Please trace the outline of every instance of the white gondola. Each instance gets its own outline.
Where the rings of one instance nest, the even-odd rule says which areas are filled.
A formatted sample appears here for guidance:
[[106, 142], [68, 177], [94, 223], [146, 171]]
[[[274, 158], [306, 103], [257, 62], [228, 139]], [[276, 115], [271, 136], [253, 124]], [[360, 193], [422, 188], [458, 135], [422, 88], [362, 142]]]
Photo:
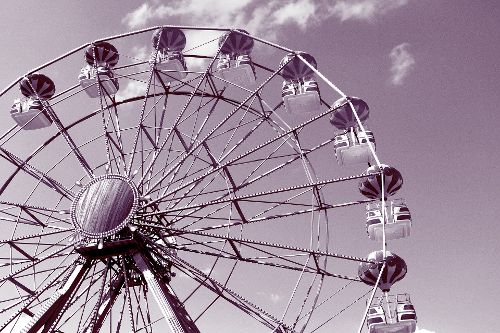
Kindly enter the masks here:
[[403, 328], [400, 332], [411, 333], [415, 332], [417, 319], [415, 308], [411, 302], [409, 294], [397, 294], [397, 305], [396, 309], [397, 319], [397, 323]]
[[319, 89], [317, 82], [312, 79], [302, 81], [283, 81], [282, 96], [285, 108], [290, 114], [300, 114], [319, 111], [321, 103]]
[[[89, 97], [94, 98], [98, 98], [100, 95], [104, 97], [106, 95], [115, 95], [119, 88], [118, 80], [114, 76], [113, 70], [105, 66], [101, 66], [97, 67], [97, 71], [92, 65], [87, 65], [82, 68], [80, 74], [78, 78], [81, 87], [85, 90]], [[99, 77], [102, 89], [99, 93], [99, 89], [97, 77]]]
[[52, 124], [52, 120], [49, 116], [47, 111], [52, 110], [50, 106], [46, 101], [42, 103], [39, 99], [30, 97], [22, 100], [20, 99], [16, 99], [13, 104], [10, 112], [11, 116], [17, 124], [25, 130], [32, 130], [44, 128], [49, 126]]
[[[386, 203], [385, 212], [386, 219], [385, 230], [387, 240], [403, 238], [410, 236], [412, 224], [411, 215], [403, 199], [395, 199]], [[366, 228], [370, 239], [378, 241], [382, 241], [383, 237], [383, 230], [382, 209], [381, 204], [377, 202], [378, 203], [370, 203], [366, 205]]]
[[367, 316], [367, 325], [370, 333], [380, 333], [385, 332], [380, 330], [380, 328], [385, 327], [386, 327], [386, 319], [384, 310], [381, 304], [372, 304], [369, 309]]
[[232, 60], [229, 55], [221, 55], [218, 61], [217, 68], [221, 75], [223, 79], [240, 86], [248, 88], [254, 86], [256, 81], [255, 70], [254, 66], [251, 59], [249, 55], [244, 54], [242, 55], [238, 55], [235, 60]]
[[[394, 295], [388, 295], [387, 298], [388, 302], [383, 300], [381, 297], [375, 297], [373, 302], [369, 309], [367, 316], [367, 325], [370, 333], [414, 333], [416, 329], [417, 319], [416, 313], [408, 294], [398, 294], [396, 299]], [[383, 308], [385, 304], [386, 309]]]
[[369, 141], [374, 149], [376, 144], [373, 132], [368, 130], [364, 131], [358, 128], [351, 127], [347, 130], [343, 130], [337, 133], [334, 140], [334, 147], [337, 160], [340, 165], [348, 165], [360, 163], [374, 163], [373, 155], [369, 146]]
[[160, 51], [158, 57], [157, 63], [155, 64], [155, 68], [158, 72], [164, 82], [170, 82], [178, 80], [179, 81], [187, 77], [187, 68], [184, 57], [181, 52], [164, 52]]

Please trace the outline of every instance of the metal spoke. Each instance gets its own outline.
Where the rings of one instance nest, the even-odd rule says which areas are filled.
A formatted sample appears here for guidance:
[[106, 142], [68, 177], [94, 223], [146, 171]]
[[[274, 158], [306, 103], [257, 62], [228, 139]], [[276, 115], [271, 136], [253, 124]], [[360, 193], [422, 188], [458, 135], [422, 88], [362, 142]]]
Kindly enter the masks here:
[[[210, 63], [206, 70], [193, 90], [188, 100], [183, 107], [180, 112], [176, 119], [172, 125], [172, 128], [175, 128], [179, 122], [187, 108], [192, 101], [195, 96], [195, 92], [200, 88], [201, 84], [205, 81], [211, 67], [219, 54], [222, 44], [218, 50], [214, 57], [212, 58]], [[168, 141], [168, 140], [173, 133], [173, 131], [169, 130], [166, 137], [160, 146], [159, 149], [161, 152]], [[159, 155], [155, 155], [152, 160], [145, 173], [147, 174], [149, 168], [152, 168], [157, 159]], [[142, 177], [138, 183], [142, 183], [144, 180]], [[153, 188], [157, 186], [157, 182], [153, 187]]]
[[283, 326], [283, 323], [259, 307], [250, 302], [213, 278], [207, 275], [193, 266], [179, 258], [171, 258], [177, 268], [190, 277], [230, 303], [236, 306], [237, 308], [251, 316], [269, 328], [274, 330]]
[[[303, 270], [308, 273], [312, 273], [320, 275], [354, 281], [359, 281], [358, 277], [352, 277], [327, 271], [318, 264], [321, 257], [332, 257], [346, 259], [365, 263], [366, 259], [358, 258], [349, 258], [335, 254], [316, 253], [315, 251], [302, 250], [304, 251], [295, 250], [300, 253], [291, 255], [291, 258], [298, 257], [313, 258], [314, 265], [308, 265], [304, 268], [303, 263], [296, 262], [287, 258], [285, 255], [276, 255], [267, 251], [253, 247], [253, 249], [266, 253], [269, 257], [255, 257], [255, 258], [243, 256], [240, 252], [234, 245], [236, 242], [231, 239], [231, 241], [228, 240], [229, 244], [233, 243], [232, 247], [234, 254], [225, 251], [221, 253], [208, 251], [215, 249], [201, 242], [196, 242], [195, 245], [202, 245], [210, 250], [200, 250], [193, 247], [179, 245], [174, 248], [179, 250], [203, 255], [216, 257], [244, 262], [283, 269], [293, 271], [301, 271]], [[266, 259], [279, 259], [285, 263], [277, 263]]]
[[45, 104], [45, 109], [53, 121], [56, 125], [59, 131], [64, 138], [71, 150], [89, 178], [92, 179], [94, 176], [92, 167], [89, 164], [87, 160], [86, 160], [71, 136], [69, 134], [66, 129], [62, 124], [60, 120], [52, 109]]
[[[257, 94], [257, 92], [275, 76], [276, 76], [281, 68], [275, 72], [264, 81], [255, 92], [251, 94], [242, 102], [227, 116], [218, 124], [213, 128], [209, 132], [206, 136], [191, 148], [190, 151], [196, 151], [199, 147], [201, 145], [209, 138], [223, 125], [237, 112], [252, 98]], [[176, 168], [171, 168], [160, 180], [151, 187], [153, 188], [157, 187], [164, 178], [169, 175], [171, 171]], [[181, 157], [181, 162], [190, 155], [187, 152], [182, 159]]]
[[115, 276], [108, 287], [106, 291], [101, 298], [101, 300], [98, 304], [99, 306], [95, 310], [95, 314], [91, 323], [91, 325], [87, 325], [83, 331], [83, 333], [97, 333], [100, 331], [105, 319], [108, 315], [116, 301], [124, 284], [124, 274], [120, 274]]
[[[0, 156], [7, 160], [9, 162], [13, 164], [19, 169], [16, 170], [21, 170], [38, 180], [45, 185], [54, 190], [63, 196], [71, 200], [74, 196], [74, 193], [65, 187], [57, 181], [49, 176], [43, 172], [30, 165], [27, 160], [25, 161], [8, 151], [4, 148], [0, 146]], [[0, 195], [4, 192], [9, 182], [15, 175], [15, 173], [10, 176], [10, 178], [4, 184], [0, 189]]]
[[[213, 173], [218, 172], [225, 167], [229, 166], [233, 163], [240, 160], [249, 155], [289, 135], [306, 125], [323, 117], [331, 113], [331, 109], [319, 115], [314, 117], [307, 121], [273, 138], [251, 149], [227, 162], [220, 164], [201, 176], [194, 179], [181, 186], [178, 187], [174, 190], [164, 194], [163, 196], [158, 198], [154, 200], [150, 203], [148, 205], [161, 201], [164, 197], [165, 199], [174, 193], [183, 189], [201, 180], [207, 176]], [[199, 147], [200, 144], [194, 146], [191, 150], [192, 152]], [[152, 187], [153, 189], [156, 185]]]
[[[60, 278], [66, 274], [67, 274], [70, 269], [70, 265], [61, 272], [49, 281], [45, 288], [39, 290], [32, 295], [28, 297], [24, 298], [20, 298], [13, 304], [9, 307], [6, 307], [0, 310], [0, 314], [5, 312], [16, 306], [21, 306], [10, 318], [8, 321], [4, 322], [2, 326], [0, 326], [0, 331], [2, 330], [20, 315], [24, 313], [29, 315], [32, 318], [35, 314], [28, 309], [28, 306], [38, 300], [42, 294], [48, 290], [56, 285]], [[47, 299], [42, 301], [47, 301]]]
[[[189, 209], [204, 207], [217, 204], [232, 202], [251, 198], [280, 193], [298, 190], [306, 188], [313, 188], [319, 186], [336, 183], [357, 179], [363, 178], [367, 176], [365, 173], [360, 175], [352, 176], [326, 180], [313, 183], [293, 186], [286, 188], [278, 189], [265, 192], [251, 194], [247, 195], [243, 195], [239, 197], [230, 198], [226, 199], [221, 199], [199, 204], [186, 207], [176, 207], [168, 210], [150, 213], [144, 213], [140, 215], [144, 216], [149, 216], [157, 214], [167, 213]], [[151, 206], [151, 203], [147, 204]]]

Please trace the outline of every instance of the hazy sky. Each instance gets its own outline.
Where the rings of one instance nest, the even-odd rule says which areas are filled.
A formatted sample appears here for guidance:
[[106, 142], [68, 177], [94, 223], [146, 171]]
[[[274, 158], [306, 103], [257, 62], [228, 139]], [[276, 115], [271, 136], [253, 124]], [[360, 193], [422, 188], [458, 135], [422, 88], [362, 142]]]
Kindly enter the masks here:
[[[500, 26], [500, 3], [496, 1], [436, 0], [252, 1], [248, 0], [180, 1], [46, 1], [2, 1], [0, 18], [0, 45], [2, 45], [0, 87], [4, 87], [32, 68], [84, 43], [103, 37], [158, 24], [180, 24], [244, 28], [253, 34], [294, 49], [307, 51], [316, 57], [319, 70], [348, 94], [362, 97], [372, 108], [370, 125], [377, 137], [377, 152], [382, 161], [397, 167], [403, 175], [405, 183], [402, 192], [414, 216], [414, 232], [411, 238], [395, 242], [392, 248], [408, 262], [408, 275], [404, 282], [405, 289], [410, 292], [418, 313], [420, 332], [456, 333], [487, 332], [497, 327], [500, 293], [498, 285], [500, 214], [497, 191], [500, 187], [500, 152], [497, 128], [500, 124], [499, 52]], [[2, 131], [11, 126], [10, 117], [0, 117]]]

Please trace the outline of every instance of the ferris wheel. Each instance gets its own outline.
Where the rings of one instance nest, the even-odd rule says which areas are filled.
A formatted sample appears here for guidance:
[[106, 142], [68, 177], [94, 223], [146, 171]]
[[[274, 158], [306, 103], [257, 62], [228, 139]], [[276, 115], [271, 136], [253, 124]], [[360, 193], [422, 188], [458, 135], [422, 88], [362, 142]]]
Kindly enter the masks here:
[[[326, 332], [353, 312], [360, 322], [359, 332], [415, 332], [416, 315], [408, 294], [389, 295], [390, 287], [406, 275], [406, 262], [387, 248], [387, 240], [409, 237], [412, 223], [410, 213], [403, 199], [390, 199], [404, 183], [400, 171], [381, 163], [375, 151], [374, 133], [368, 129], [369, 107], [362, 99], [346, 95], [320, 72], [314, 56], [255, 37], [241, 29], [159, 26], [92, 41], [25, 74], [0, 93], [0, 100], [9, 103], [11, 124], [0, 136], [0, 224], [0, 332], [164, 332], [169, 328], [171, 332]], [[366, 225], [362, 242], [379, 249], [366, 256], [342, 252], [336, 241], [337, 211], [352, 209]], [[364, 229], [363, 223], [350, 223], [350, 228]], [[377, 286], [384, 295], [376, 297]]]

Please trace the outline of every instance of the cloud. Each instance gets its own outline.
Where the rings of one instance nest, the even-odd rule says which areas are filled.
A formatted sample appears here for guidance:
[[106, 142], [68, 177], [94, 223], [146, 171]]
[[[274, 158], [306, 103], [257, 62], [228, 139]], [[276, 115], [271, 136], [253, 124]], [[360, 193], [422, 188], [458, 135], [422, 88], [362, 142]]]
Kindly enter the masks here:
[[359, 20], [372, 20], [376, 17], [403, 6], [407, 4], [409, 0], [339, 0], [334, 2], [327, 0], [289, 0], [285, 2], [281, 0], [259, 0], [255, 1], [249, 0], [213, 0], [209, 1], [189, 0], [172, 0], [164, 4], [159, 1], [155, 1], [151, 4], [146, 2], [125, 16], [121, 21], [132, 29], [144, 27], [152, 21], [156, 21], [169, 19], [169, 23], [181, 22], [197, 26], [213, 26], [230, 28], [243, 27], [251, 33], [257, 36], [264, 36], [269, 40], [274, 40], [282, 27], [286, 25], [292, 25], [304, 30], [332, 17], [338, 18], [342, 21], [354, 19]]
[[142, 61], [149, 60], [150, 56], [150, 54], [147, 47], [145, 46], [135, 46], [131, 49], [131, 53], [132, 57], [133, 58], [137, 61]]
[[273, 293], [272, 292], [269, 296], [270, 300], [274, 303], [280, 302], [279, 301], [283, 298], [280, 295]]
[[121, 87], [119, 90], [116, 94], [116, 98], [119, 102], [128, 98], [144, 95], [146, 91], [146, 83], [138, 81], [133, 80], [129, 80], [126, 85], [125, 88], [121, 89]]
[[122, 20], [122, 22], [126, 22], [130, 28], [136, 28], [145, 25], [149, 21], [155, 17], [154, 10], [146, 2], [138, 8], [132, 12], [128, 13]]
[[[153, 23], [163, 23], [176, 24], [230, 28], [241, 27], [257, 37], [261, 36], [270, 41], [275, 41], [286, 26], [293, 26], [304, 31], [331, 18], [335, 18], [341, 21], [354, 20], [371, 21], [377, 17], [407, 4], [409, 0], [286, 0], [213, 0], [209, 1], [189, 0], [176, 0], [166, 1], [154, 0], [142, 4], [123, 18], [122, 22], [132, 29], [142, 28]], [[189, 50], [199, 46], [194, 53], [200, 54], [215, 54], [218, 46], [217, 40], [223, 33], [218, 31], [198, 30], [185, 30], [187, 42], [185, 53], [190, 54]], [[190, 70], [198, 71], [206, 68], [207, 60], [198, 58], [186, 58], [187, 65]], [[399, 70], [394, 75], [396, 84], [400, 84], [408, 71]], [[139, 85], [131, 83], [125, 92], [137, 91]], [[410, 70], [414, 62], [411, 56], [410, 63], [406, 69]], [[409, 54], [403, 47], [404, 54]], [[209, 43], [212, 38], [216, 41]]]
[[175, 17], [184, 17], [191, 23], [200, 23], [200, 18], [202, 23], [217, 26], [222, 26], [231, 27], [230, 24], [237, 23], [240, 17], [244, 16], [245, 12], [243, 8], [250, 4], [251, 0], [241, 0], [237, 1], [229, 0], [217, 0], [207, 1], [185, 0], [170, 1], [168, 5], [163, 4], [151, 5], [146, 2], [135, 10], [128, 14], [122, 19], [122, 23], [126, 24], [131, 28], [136, 28], [144, 26], [150, 21], [154, 19], [163, 19]]
[[391, 73], [391, 82], [395, 85], [401, 85], [410, 72], [414, 69], [416, 62], [414, 57], [409, 51], [410, 43], [403, 43], [394, 47], [391, 51], [389, 55], [392, 64], [390, 69]]
[[354, 19], [355, 20], [364, 20], [371, 21], [376, 17], [384, 14], [392, 10], [394, 10], [407, 4], [409, 0], [344, 0], [340, 1], [337, 1], [334, 5], [330, 7], [329, 11], [343, 21]]
[[298, 25], [301, 29], [305, 29], [307, 27], [307, 23], [314, 19], [315, 14], [317, 10], [317, 6], [315, 3], [308, 0], [297, 0], [299, 1], [291, 2], [278, 8], [273, 12], [272, 17], [274, 22], [279, 25], [284, 24], [289, 22], [290, 23]]
[[208, 275], [212, 273], [213, 276], [213, 274], [212, 267], [206, 267], [200, 270], [206, 275]]
[[431, 331], [426, 329], [422, 329], [417, 327], [416, 331], [414, 332], [417, 333], [436, 333], [435, 331]]
[[[120, 87], [120, 88], [116, 95], [116, 100], [123, 100], [127, 98], [144, 95], [146, 91], [146, 84], [142, 82], [129, 79], [120, 79], [120, 84], [126, 83], [125, 87]], [[139, 46], [134, 46], [131, 51], [131, 57], [136, 61], [144, 61], [149, 59], [150, 54], [146, 46], [137, 47]]]
[[260, 290], [257, 294], [262, 297], [266, 298], [273, 303], [277, 303], [281, 301], [284, 298], [280, 295], [275, 293], [268, 293], [261, 291]]
[[[189, 30], [185, 31], [187, 44], [186, 42], [185, 54], [186, 53], [211, 54], [215, 54], [218, 48], [218, 39], [221, 35], [221, 32], [204, 30], [194, 31], [196, 30]], [[196, 71], [205, 69], [208, 63], [208, 59], [196, 58], [185, 58], [187, 67], [189, 70]], [[193, 53], [188, 51], [193, 50]], [[213, 40], [213, 42], [208, 42]]]

